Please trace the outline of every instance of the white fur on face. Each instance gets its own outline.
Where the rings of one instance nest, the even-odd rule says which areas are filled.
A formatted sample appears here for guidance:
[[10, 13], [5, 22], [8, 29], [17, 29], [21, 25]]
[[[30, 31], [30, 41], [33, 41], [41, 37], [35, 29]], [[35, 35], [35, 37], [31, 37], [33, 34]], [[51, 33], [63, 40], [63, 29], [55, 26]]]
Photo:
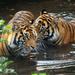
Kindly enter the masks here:
[[33, 30], [34, 38], [37, 39], [37, 34], [35, 30]]
[[[57, 40], [59, 38], [59, 34], [56, 33], [58, 32], [54, 32], [52, 38], [51, 38], [47, 40], [53, 41]], [[51, 33], [48, 35], [51, 36], [53, 34]]]
[[[14, 39], [14, 37], [11, 33], [8, 38], [8, 45], [12, 48], [16, 48], [18, 46], [13, 43]], [[17, 39], [16, 39], [17, 41], [19, 40]], [[10, 36], [11, 36], [11, 37], [10, 38]]]

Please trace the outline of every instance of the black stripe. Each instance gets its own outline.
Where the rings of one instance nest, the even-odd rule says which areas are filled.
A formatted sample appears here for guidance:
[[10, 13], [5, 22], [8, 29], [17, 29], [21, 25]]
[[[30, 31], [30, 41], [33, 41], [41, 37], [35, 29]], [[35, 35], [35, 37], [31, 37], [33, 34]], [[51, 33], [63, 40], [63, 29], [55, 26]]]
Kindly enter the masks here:
[[51, 25], [49, 19], [48, 20], [46, 19], [42, 19], [45, 20], [47, 23], [47, 25]]
[[73, 41], [74, 39], [74, 29], [72, 25], [73, 35]]
[[48, 37], [50, 33], [49, 29], [48, 28]]
[[30, 15], [32, 18], [33, 16], [29, 13], [24, 13]]
[[73, 23], [75, 24], [75, 22], [70, 22]]
[[4, 57], [3, 49], [1, 49], [1, 51]]
[[19, 12], [17, 17], [20, 18], [23, 13], [22, 11], [20, 14]]
[[[43, 35], [45, 32], [48, 32], [48, 37], [50, 32], [49, 30], [49, 26], [44, 31], [42, 30], [39, 33], [41, 33], [42, 32]], [[43, 31], [43, 32], [42, 31]], [[47, 36], [47, 35], [46, 36]], [[47, 39], [47, 38], [46, 39]]]
[[[51, 23], [45, 18], [39, 18], [47, 22], [48, 25]], [[43, 23], [42, 21], [41, 23]]]
[[33, 19], [29, 16], [25, 14], [23, 16], [31, 20]]
[[67, 24], [69, 28], [70, 34], [70, 42], [71, 40], [71, 31], [70, 24], [68, 22]]
[[[28, 24], [29, 22], [26, 18], [22, 17], [16, 19], [14, 20], [18, 20], [23, 21], [24, 19], [25, 23], [27, 20]], [[23, 19], [23, 20], [22, 20], [22, 19]]]
[[8, 44], [5, 42], [6, 49], [7, 49], [10, 55], [13, 55], [14, 53], [10, 47], [6, 45]]
[[30, 26], [25, 26], [24, 29], [25, 29]]
[[18, 24], [23, 23], [24, 25], [24, 21], [18, 22], [17, 20]]
[[[48, 38], [44, 38], [46, 39], [49, 39], [53, 37], [54, 32], [54, 28], [52, 28], [52, 32], [51, 36], [46, 37]], [[48, 36], [50, 33], [50, 31], [48, 29]]]
[[22, 12], [17, 14], [19, 15], [18, 18], [22, 18], [20, 17], [23, 16], [27, 14], [32, 17], [34, 17], [29, 13], [25, 13], [24, 11], [20, 11]]
[[3, 47], [2, 51], [3, 55], [6, 55], [6, 53], [4, 49], [4, 45], [3, 44], [5, 43], [2, 43], [2, 49]]
[[27, 18], [21, 17], [23, 19], [29, 23], [29, 20], [25, 19]]
[[16, 36], [17, 38], [18, 33], [16, 33], [14, 39], [13, 43], [16, 45], [17, 45], [16, 40]]
[[52, 28], [52, 32], [53, 31], [51, 36], [48, 37], [52, 38], [54, 33], [54, 28]]
[[[60, 40], [59, 39], [57, 40], [56, 43], [54, 43], [54, 45], [58, 45], [62, 41], [62, 38]], [[58, 40], [59, 40], [59, 41]]]
[[51, 25], [51, 20], [48, 19], [50, 18], [46, 19], [42, 19], [46, 21], [48, 25]]
[[[27, 19], [30, 19], [32, 22], [35, 21], [33, 20], [32, 15], [29, 14], [29, 13], [26, 13], [21, 16], [21, 18], [22, 18], [29, 23], [29, 20], [27, 20]], [[22, 16], [24, 16], [22, 17]], [[28, 15], [29, 15], [29, 16]], [[27, 19], [26, 18], [27, 18]]]
[[50, 18], [49, 17], [48, 21], [51, 22]]
[[19, 36], [17, 43], [17, 46], [18, 44], [19, 46], [20, 38], [24, 36]]
[[23, 35], [23, 32], [22, 31], [19, 33]]
[[[17, 19], [13, 19], [16, 21], [16, 20], [20, 20], [20, 21], [25, 22], [20, 18], [15, 18]], [[17, 22], [18, 22], [18, 21], [17, 21]]]
[[45, 17], [49, 18], [51, 20], [53, 19], [51, 18], [52, 16], [48, 14], [49, 15], [44, 17], [47, 18]]
[[63, 24], [61, 24], [64, 29], [66, 27], [64, 26], [62, 21], [60, 22]]
[[65, 23], [66, 29], [67, 31], [67, 23], [65, 21], [64, 25]]
[[[26, 24], [26, 20], [29, 24], [29, 21], [25, 18], [22, 17], [14, 19], [15, 21], [18, 20], [21, 21], [21, 22]], [[24, 20], [22, 20], [22, 19], [23, 19]], [[18, 22], [19, 21], [17, 21], [17, 22]]]
[[49, 24], [48, 27], [45, 29], [49, 29]]
[[59, 31], [59, 28], [57, 24], [56, 23], [55, 28], [57, 28], [58, 30]]
[[74, 39], [74, 25], [73, 27], [72, 23], [70, 23], [72, 27], [73, 33], [73, 41]]
[[[56, 41], [53, 42], [53, 45], [58, 45], [62, 40], [63, 39], [59, 37]], [[59, 41], [59, 39], [60, 39], [60, 40]]]
[[50, 33], [49, 26], [48, 24], [48, 26], [44, 32], [44, 34], [47, 30], [48, 33], [48, 37]]

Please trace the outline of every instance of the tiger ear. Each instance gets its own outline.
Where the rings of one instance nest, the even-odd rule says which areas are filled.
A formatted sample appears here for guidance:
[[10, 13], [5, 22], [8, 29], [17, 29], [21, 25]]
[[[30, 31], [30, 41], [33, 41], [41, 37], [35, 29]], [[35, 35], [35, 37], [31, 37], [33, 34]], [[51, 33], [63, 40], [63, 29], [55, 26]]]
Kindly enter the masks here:
[[41, 13], [40, 11], [40, 15], [45, 14], [47, 14], [46, 10], [44, 8]]
[[15, 20], [13, 23], [12, 29], [13, 31], [17, 31], [19, 29], [19, 25]]

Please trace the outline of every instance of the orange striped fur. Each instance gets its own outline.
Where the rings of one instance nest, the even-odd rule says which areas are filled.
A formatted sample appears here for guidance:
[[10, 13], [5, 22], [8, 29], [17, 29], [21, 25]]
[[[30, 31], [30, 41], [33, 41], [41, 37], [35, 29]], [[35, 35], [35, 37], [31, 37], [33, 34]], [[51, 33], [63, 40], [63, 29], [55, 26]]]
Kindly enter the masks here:
[[13, 31], [14, 32], [10, 32], [9, 36], [7, 33], [3, 34], [2, 34], [1, 38], [6, 38], [4, 39], [8, 40], [8, 42], [2, 43], [0, 43], [0, 56], [8, 56], [12, 55], [17, 56], [27, 56], [30, 52], [32, 49], [36, 47], [36, 41], [35, 43], [36, 37], [36, 33], [32, 25], [35, 19], [34, 15], [30, 12], [28, 11], [20, 11], [16, 13], [13, 18], [9, 21], [8, 25], [11, 26], [11, 27]]

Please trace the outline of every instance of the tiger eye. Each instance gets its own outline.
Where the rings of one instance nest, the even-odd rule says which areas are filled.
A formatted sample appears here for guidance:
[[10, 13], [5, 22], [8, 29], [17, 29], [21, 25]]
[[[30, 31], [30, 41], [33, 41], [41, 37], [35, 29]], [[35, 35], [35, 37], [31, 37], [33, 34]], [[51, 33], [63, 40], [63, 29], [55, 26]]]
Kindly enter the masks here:
[[42, 25], [45, 26], [44, 22]]
[[29, 30], [26, 30], [27, 33]]
[[24, 26], [23, 24], [22, 27]]
[[20, 33], [21, 34], [23, 34], [22, 30]]
[[31, 24], [33, 24], [34, 20], [32, 19], [32, 20], [28, 22]]
[[41, 23], [41, 21], [38, 22]]

